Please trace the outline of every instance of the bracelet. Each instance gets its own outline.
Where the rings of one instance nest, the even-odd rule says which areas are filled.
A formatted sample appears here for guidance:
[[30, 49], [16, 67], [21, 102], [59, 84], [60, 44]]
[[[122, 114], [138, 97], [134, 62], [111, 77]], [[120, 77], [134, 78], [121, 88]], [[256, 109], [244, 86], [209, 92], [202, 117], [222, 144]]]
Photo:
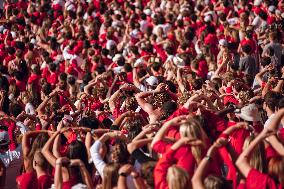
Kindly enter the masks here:
[[208, 155], [207, 154], [204, 158], [208, 161], [211, 161], [212, 159], [212, 157]]
[[61, 166], [62, 165], [61, 161], [60, 163], [56, 162], [56, 165], [60, 165]]
[[125, 177], [129, 176], [127, 174], [122, 172], [123, 173], [119, 173], [119, 176]]

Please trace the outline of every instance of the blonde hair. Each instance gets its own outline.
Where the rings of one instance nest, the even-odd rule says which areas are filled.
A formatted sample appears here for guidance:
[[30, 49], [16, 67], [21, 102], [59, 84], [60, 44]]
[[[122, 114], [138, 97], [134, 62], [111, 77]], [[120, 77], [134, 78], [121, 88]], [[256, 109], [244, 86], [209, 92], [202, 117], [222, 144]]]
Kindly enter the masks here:
[[102, 185], [102, 189], [111, 189], [117, 185], [118, 179], [118, 171], [120, 167], [119, 164], [115, 163], [111, 163], [106, 165], [103, 171]]
[[[256, 169], [263, 173], [267, 171], [267, 165], [265, 153], [265, 147], [263, 142], [260, 142], [253, 150], [250, 155], [249, 158], [249, 162], [250, 166], [251, 166]], [[252, 141], [253, 141], [255, 137], [254, 136], [250, 136], [246, 138], [244, 142], [243, 148], [247, 148]]]
[[[192, 139], [198, 139], [204, 141], [202, 142], [206, 142], [207, 137], [204, 131], [201, 126], [199, 121], [194, 118], [190, 118], [189, 120], [181, 125], [179, 130], [181, 137], [188, 137]], [[197, 164], [199, 164], [202, 158], [202, 149], [198, 146], [191, 146], [191, 150], [194, 157], [197, 162]]]
[[174, 165], [170, 167], [167, 172], [167, 180], [169, 188], [170, 189], [186, 189], [191, 188], [190, 185], [190, 179], [188, 174], [184, 169], [180, 168], [175, 165]]

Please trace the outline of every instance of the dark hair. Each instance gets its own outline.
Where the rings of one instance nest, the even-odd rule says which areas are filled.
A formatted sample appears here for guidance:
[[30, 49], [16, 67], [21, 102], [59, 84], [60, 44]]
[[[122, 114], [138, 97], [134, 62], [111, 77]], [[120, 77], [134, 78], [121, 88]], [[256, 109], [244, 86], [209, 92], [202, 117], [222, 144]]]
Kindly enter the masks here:
[[15, 103], [11, 103], [10, 106], [10, 113], [15, 117], [17, 117], [23, 110], [21, 106], [19, 104]]
[[124, 68], [126, 72], [132, 72], [132, 68], [131, 64], [127, 63], [125, 65], [124, 63]]
[[15, 71], [13, 74], [16, 79], [20, 81], [22, 81], [24, 78], [24, 74], [23, 73], [19, 71]]
[[265, 95], [264, 97], [264, 101], [265, 103], [268, 107], [270, 109], [274, 112], [277, 110], [278, 106], [278, 104], [280, 100], [283, 96], [280, 93], [272, 91], [268, 91]]
[[119, 58], [119, 60], [117, 62], [118, 65], [120, 66], [124, 66], [125, 62], [125, 59], [123, 57]]
[[[88, 164], [88, 159], [87, 150], [84, 143], [83, 142], [78, 140], [74, 140], [69, 144], [67, 152], [67, 157], [70, 159], [80, 159], [84, 163], [86, 167], [89, 172], [90, 174], [91, 172], [91, 167], [89, 163]], [[82, 175], [80, 175], [79, 180], [80, 181], [82, 181]], [[76, 168], [74, 169], [79, 169], [77, 168]], [[81, 172], [79, 171], [78, 171], [79, 173]]]
[[162, 118], [163, 117], [162, 119], [166, 119], [173, 113], [175, 112], [173, 111], [176, 111], [178, 107], [178, 104], [176, 102], [170, 101], [166, 101], [168, 102], [163, 103], [161, 109], [163, 110], [163, 114]]
[[113, 145], [113, 150], [111, 154], [113, 162], [114, 163], [119, 163], [123, 164], [128, 163], [130, 155], [127, 149], [127, 146], [125, 142], [120, 140], [116, 140], [116, 142], [114, 146]]
[[56, 68], [56, 64], [54, 63], [50, 63], [49, 66], [50, 71], [55, 72], [57, 67]]
[[66, 81], [67, 77], [67, 74], [64, 72], [59, 75], [60, 80], [65, 81]]
[[84, 127], [92, 129], [98, 129], [100, 124], [100, 121], [99, 120], [95, 118], [84, 117], [79, 121], [79, 125], [82, 127]]
[[259, 17], [264, 20], [267, 20], [268, 15], [267, 14], [265, 11], [261, 10], [259, 13]]
[[250, 54], [252, 49], [251, 49], [250, 45], [246, 44], [242, 46], [242, 51], [246, 53], [246, 54]]
[[268, 47], [266, 52], [267, 52], [269, 56], [273, 56], [275, 54], [274, 49], [270, 46]]
[[76, 79], [72, 76], [70, 78], [69, 76], [67, 80], [68, 84], [73, 85], [76, 83]]
[[170, 80], [166, 80], [164, 83], [166, 84], [171, 92], [176, 93], [177, 92], [177, 88], [175, 84], [171, 81]]
[[200, 90], [202, 87], [203, 83], [202, 79], [195, 79], [191, 82], [193, 83], [191, 84], [193, 89], [196, 90]]
[[264, 67], [270, 64], [271, 62], [271, 58], [269, 57], [263, 57], [260, 62], [260, 64]]
[[45, 95], [49, 95], [52, 91], [52, 89], [51, 84], [47, 83], [43, 85], [42, 90], [42, 91]]
[[278, 107], [279, 109], [284, 108], [284, 97], [282, 97], [279, 101]]
[[147, 184], [152, 188], [154, 188], [154, 178], [153, 174], [155, 166], [156, 166], [156, 162], [154, 161], [149, 161], [147, 162], [142, 164], [141, 167], [141, 177], [146, 180]]
[[82, 77], [84, 78], [82, 79], [84, 84], [88, 84], [88, 82], [92, 80], [92, 78], [91, 73], [88, 73]]

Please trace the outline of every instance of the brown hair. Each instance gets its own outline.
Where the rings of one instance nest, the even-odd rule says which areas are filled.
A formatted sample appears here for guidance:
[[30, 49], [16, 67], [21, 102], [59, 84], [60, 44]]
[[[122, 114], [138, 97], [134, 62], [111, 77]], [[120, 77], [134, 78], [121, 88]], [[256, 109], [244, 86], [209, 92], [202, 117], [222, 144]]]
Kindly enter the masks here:
[[284, 184], [284, 157], [280, 156], [276, 156], [278, 157], [273, 157], [269, 162], [268, 171], [269, 175], [278, 183]]
[[149, 187], [154, 188], [154, 178], [153, 174], [156, 163], [155, 161], [149, 161], [147, 162], [142, 164], [141, 167], [141, 177], [146, 180], [148, 186], [151, 186]]

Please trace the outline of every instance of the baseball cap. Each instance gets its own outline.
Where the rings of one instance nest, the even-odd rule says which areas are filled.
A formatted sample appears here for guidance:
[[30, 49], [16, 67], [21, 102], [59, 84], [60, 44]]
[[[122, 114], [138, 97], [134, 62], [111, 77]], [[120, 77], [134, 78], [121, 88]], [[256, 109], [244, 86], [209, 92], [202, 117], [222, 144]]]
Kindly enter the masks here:
[[9, 136], [7, 131], [1, 131], [0, 134], [0, 146], [6, 145], [9, 144], [10, 141]]
[[204, 21], [206, 22], [210, 22], [211, 21], [211, 17], [212, 16], [208, 15], [204, 17]]
[[219, 40], [219, 45], [223, 45], [221, 46], [227, 47], [228, 45], [228, 44], [227, 40], [223, 39]]
[[270, 7], [269, 5], [268, 11], [272, 13], [274, 13], [276, 9], [276, 7], [272, 5]]
[[261, 120], [260, 112], [259, 114], [258, 108], [256, 104], [250, 104], [242, 108], [241, 109], [241, 113], [236, 115], [240, 116], [239, 117], [246, 121], [249, 121], [256, 122]]
[[150, 77], [146, 79], [146, 82], [151, 86], [157, 85], [158, 84], [158, 80], [157, 77], [153, 76], [150, 76]]

